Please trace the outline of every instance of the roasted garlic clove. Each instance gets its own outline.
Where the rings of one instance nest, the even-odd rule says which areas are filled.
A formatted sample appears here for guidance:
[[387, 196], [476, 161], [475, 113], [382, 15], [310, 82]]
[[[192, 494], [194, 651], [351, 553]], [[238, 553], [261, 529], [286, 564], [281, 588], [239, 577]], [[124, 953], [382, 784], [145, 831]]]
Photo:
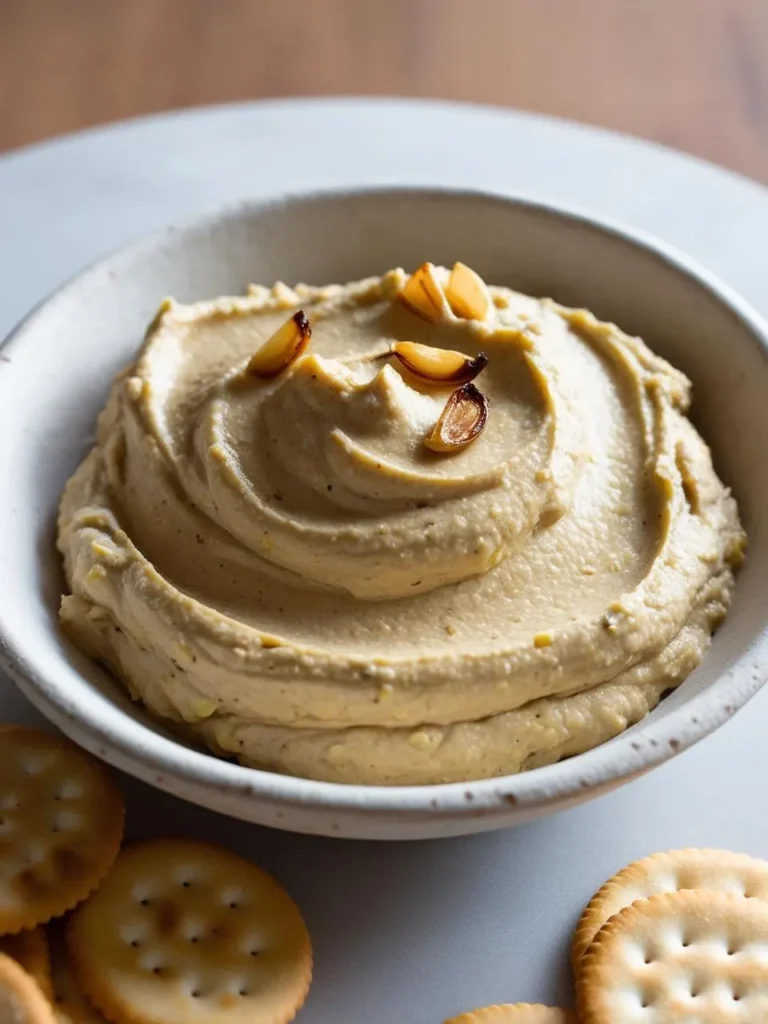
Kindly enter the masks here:
[[445, 295], [453, 313], [462, 319], [481, 320], [485, 319], [492, 306], [492, 300], [485, 282], [476, 272], [466, 265], [460, 262], [455, 262], [445, 291]]
[[393, 344], [392, 352], [411, 373], [422, 380], [436, 384], [461, 384], [471, 381], [484, 369], [489, 361], [483, 352], [472, 358], [458, 351], [441, 349], [414, 342], [398, 341]]
[[311, 336], [311, 328], [309, 320], [303, 311], [299, 310], [291, 317], [254, 353], [244, 371], [244, 375], [267, 379], [276, 376], [300, 356], [308, 346]]
[[444, 319], [450, 312], [443, 290], [434, 273], [435, 269], [432, 263], [426, 262], [413, 273], [399, 294], [401, 301], [413, 312], [426, 321], [436, 323]]
[[488, 414], [488, 401], [473, 383], [466, 383], [452, 393], [432, 431], [425, 439], [425, 444], [430, 450], [441, 453], [450, 453], [463, 449], [480, 435], [486, 425]]

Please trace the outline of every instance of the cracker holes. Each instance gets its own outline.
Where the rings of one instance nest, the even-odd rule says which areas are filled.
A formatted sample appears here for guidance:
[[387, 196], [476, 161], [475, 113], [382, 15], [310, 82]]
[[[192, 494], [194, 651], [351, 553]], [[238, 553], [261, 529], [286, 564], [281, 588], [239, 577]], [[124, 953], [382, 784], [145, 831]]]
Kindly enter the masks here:
[[56, 760], [47, 759], [43, 757], [28, 756], [21, 760], [20, 766], [23, 775], [29, 777], [39, 776], [49, 771], [55, 772], [59, 766], [55, 762]]
[[210, 930], [206, 926], [206, 922], [196, 917], [191, 917], [179, 922], [179, 933], [181, 939], [195, 945], [206, 939], [210, 934]]
[[137, 969], [145, 972], [156, 977], [160, 977], [172, 973], [169, 967], [169, 963], [163, 956], [162, 951], [151, 950], [137, 961]]
[[157, 882], [152, 876], [144, 876], [134, 881], [130, 891], [130, 897], [136, 904], [145, 907], [151, 905], [154, 901], [155, 897], [162, 894], [162, 888], [159, 892]]
[[221, 892], [220, 896], [222, 903], [231, 910], [239, 909], [245, 905], [245, 892], [241, 889], [236, 889], [232, 888]]
[[138, 949], [144, 946], [150, 936], [146, 929], [140, 926], [129, 926], [121, 930], [120, 936], [126, 945], [133, 949]]
[[83, 788], [81, 784], [72, 780], [65, 781], [60, 784], [54, 797], [55, 800], [60, 801], [76, 799], [82, 798], [83, 794]]

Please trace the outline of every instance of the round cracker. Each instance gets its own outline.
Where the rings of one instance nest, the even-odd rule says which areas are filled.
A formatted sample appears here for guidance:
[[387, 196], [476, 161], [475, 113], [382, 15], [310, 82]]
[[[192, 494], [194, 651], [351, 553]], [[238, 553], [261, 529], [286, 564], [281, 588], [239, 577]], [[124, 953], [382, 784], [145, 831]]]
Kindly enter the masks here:
[[123, 832], [124, 811], [121, 793], [102, 764], [61, 736], [23, 727], [3, 727], [0, 739], [3, 755], [0, 761], [0, 935], [32, 928], [64, 913], [85, 898], [100, 882], [116, 857]]
[[576, 1017], [569, 1011], [549, 1007], [539, 1004], [518, 1003], [514, 1004], [498, 1004], [479, 1008], [450, 1019], [444, 1024], [576, 1024]]
[[49, 938], [52, 973], [53, 993], [52, 1000], [58, 1024], [107, 1024], [106, 1019], [87, 999], [71, 970], [65, 943], [63, 922], [54, 922], [49, 928]]
[[584, 958], [576, 981], [581, 1024], [716, 1024], [754, 1024], [768, 1020], [768, 903], [718, 891], [690, 891], [657, 894], [624, 908], [603, 926]]
[[686, 890], [708, 890], [745, 895], [768, 900], [768, 862], [730, 851], [709, 849], [681, 849], [652, 855], [629, 865], [604, 884], [590, 901], [581, 916], [572, 940], [572, 961], [576, 973], [580, 961], [602, 926], [615, 914], [636, 900], [648, 898], [653, 894]]
[[0, 952], [0, 1021], [4, 1024], [56, 1024], [52, 1008], [34, 979], [12, 958]]
[[34, 929], [0, 937], [0, 952], [17, 961], [24, 970], [37, 982], [46, 998], [51, 999], [53, 994], [50, 953], [46, 934], [42, 926]]
[[188, 840], [159, 839], [125, 847], [100, 889], [72, 915], [67, 930], [67, 943], [74, 974], [92, 1003], [110, 1020], [135, 1024], [177, 1024], [181, 1020], [205, 1024], [283, 1024], [293, 1019], [306, 998], [312, 975], [312, 950], [308, 932], [299, 911], [284, 889], [260, 868], [223, 848]]

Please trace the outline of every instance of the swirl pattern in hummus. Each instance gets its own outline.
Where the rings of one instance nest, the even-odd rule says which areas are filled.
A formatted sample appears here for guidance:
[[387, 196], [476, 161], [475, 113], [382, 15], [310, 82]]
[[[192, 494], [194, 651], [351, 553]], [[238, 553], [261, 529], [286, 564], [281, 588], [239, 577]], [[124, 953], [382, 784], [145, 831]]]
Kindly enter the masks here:
[[[116, 381], [99, 422], [97, 443], [67, 485], [60, 509], [59, 540], [71, 593], [62, 600], [61, 620], [80, 647], [107, 664], [154, 713], [191, 731], [214, 750], [255, 766], [331, 781], [392, 785], [465, 780], [517, 772], [588, 749], [637, 721], [697, 666], [727, 608], [744, 541], [734, 501], [715, 475], [708, 448], [686, 417], [690, 383], [638, 340], [585, 312], [492, 287], [493, 305], [483, 321], [465, 320], [447, 310], [438, 323], [425, 322], [398, 299], [407, 275], [396, 272], [344, 286], [252, 288], [248, 296], [186, 306], [166, 301], [150, 327], [138, 358]], [[477, 384], [489, 401], [488, 423], [479, 438], [456, 454], [435, 454], [423, 445], [451, 391], [415, 380], [388, 352], [397, 339], [489, 357]], [[272, 380], [245, 380], [242, 372], [253, 352], [299, 307], [307, 313], [314, 333], [308, 351]]]

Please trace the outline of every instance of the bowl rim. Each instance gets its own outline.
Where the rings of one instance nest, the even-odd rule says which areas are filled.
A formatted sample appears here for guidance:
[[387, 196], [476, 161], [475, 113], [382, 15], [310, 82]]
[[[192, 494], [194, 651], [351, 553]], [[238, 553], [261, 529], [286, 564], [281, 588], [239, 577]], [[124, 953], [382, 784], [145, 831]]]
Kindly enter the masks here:
[[[320, 781], [242, 766], [169, 738], [129, 715], [106, 697], [79, 702], [64, 694], [55, 677], [39, 671], [30, 656], [7, 628], [0, 594], [0, 665], [32, 703], [73, 740], [129, 773], [173, 792], [187, 786], [286, 807], [407, 820], [429, 816], [449, 817], [513, 815], [558, 804], [577, 802], [586, 791], [606, 791], [664, 762], [714, 731], [758, 691], [768, 677], [768, 621], [760, 634], [712, 684], [656, 720], [647, 719], [609, 741], [567, 760], [516, 774], [472, 781], [408, 786], [374, 786]], [[768, 355], [768, 322], [733, 289], [673, 245], [617, 219], [523, 193], [454, 187], [366, 185], [279, 193], [220, 206], [146, 233], [101, 255], [39, 301], [0, 342], [0, 350], [14, 351], [52, 302], [90, 284], [104, 269], [132, 263], [170, 239], [181, 239], [257, 212], [297, 204], [397, 196], [431, 199], [475, 199], [516, 206], [611, 237], [640, 251], [704, 289], [742, 323]], [[99, 717], [101, 698], [116, 711], [111, 727]]]

